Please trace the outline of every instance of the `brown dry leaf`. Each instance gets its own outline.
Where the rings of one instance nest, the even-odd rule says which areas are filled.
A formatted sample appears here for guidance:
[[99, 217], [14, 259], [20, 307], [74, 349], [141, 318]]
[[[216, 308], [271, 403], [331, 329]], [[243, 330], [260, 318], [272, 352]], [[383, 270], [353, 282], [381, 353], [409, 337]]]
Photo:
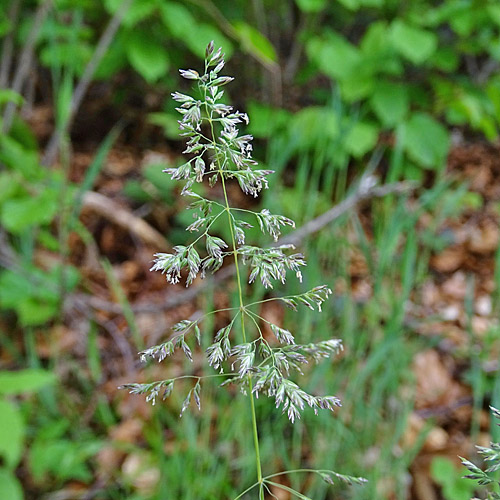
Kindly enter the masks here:
[[55, 325], [49, 329], [48, 335], [44, 330], [43, 335], [37, 336], [37, 352], [41, 358], [48, 358], [55, 355], [54, 346], [57, 346], [57, 353], [75, 353], [83, 348], [81, 333], [63, 325]]
[[482, 228], [476, 227], [472, 228], [469, 238], [469, 242], [468, 247], [471, 252], [482, 254], [487, 254], [495, 252], [498, 247], [500, 236], [500, 231], [497, 224], [490, 220], [486, 220]]
[[469, 250], [472, 252], [482, 254], [494, 253], [498, 247], [498, 242], [500, 238], [500, 231], [497, 224], [490, 220], [486, 220], [481, 228], [475, 226], [471, 231], [469, 238]]
[[111, 445], [106, 445], [97, 453], [96, 459], [98, 466], [98, 476], [107, 476], [118, 470], [122, 461], [125, 456], [125, 452], [116, 448]]
[[413, 447], [416, 443], [425, 425], [425, 420], [414, 412], [412, 412], [409, 417], [405, 431], [402, 437], [400, 445], [404, 449], [409, 449]]
[[449, 444], [449, 435], [442, 427], [436, 426], [431, 429], [427, 435], [426, 439], [423, 446], [423, 451], [429, 452], [433, 452], [440, 451], [446, 449]]
[[112, 149], [108, 155], [107, 161], [104, 167], [104, 172], [119, 177], [127, 174], [134, 170], [138, 170], [138, 163], [134, 155], [129, 151], [124, 150], [122, 146], [120, 149]]
[[471, 324], [474, 334], [480, 337], [484, 336], [489, 329], [490, 329], [492, 325], [492, 321], [488, 318], [482, 316], [474, 315], [471, 320]]
[[137, 452], [127, 456], [122, 466], [122, 473], [134, 486], [139, 491], [144, 494], [152, 494], [155, 490], [160, 478], [160, 473], [159, 468], [151, 464], [151, 461], [147, 455], [143, 453]]
[[137, 418], [130, 418], [125, 420], [116, 426], [111, 429], [109, 434], [112, 439], [116, 441], [128, 443], [136, 443], [142, 435], [143, 427], [143, 421]]
[[460, 393], [460, 387], [452, 378], [447, 368], [443, 363], [438, 353], [433, 348], [419, 353], [414, 357], [413, 370], [416, 375], [417, 381], [416, 408], [423, 408], [431, 406], [445, 406], [459, 397]]
[[462, 301], [465, 297], [467, 292], [467, 278], [464, 272], [460, 271], [456, 271], [452, 276], [442, 283], [441, 287], [440, 287], [443, 294], [450, 298]]
[[462, 246], [453, 246], [446, 249], [440, 253], [432, 256], [431, 261], [431, 266], [437, 271], [446, 273], [449, 272], [453, 272], [460, 268], [464, 262], [466, 257], [466, 254]]
[[438, 287], [434, 282], [429, 280], [422, 285], [421, 290], [421, 299], [422, 305], [426, 307], [433, 308], [441, 299], [441, 291]]
[[430, 463], [429, 456], [419, 456], [414, 462], [411, 467], [413, 479], [413, 483], [412, 487], [413, 497], [416, 500], [439, 500], [433, 483], [430, 477], [429, 469]]

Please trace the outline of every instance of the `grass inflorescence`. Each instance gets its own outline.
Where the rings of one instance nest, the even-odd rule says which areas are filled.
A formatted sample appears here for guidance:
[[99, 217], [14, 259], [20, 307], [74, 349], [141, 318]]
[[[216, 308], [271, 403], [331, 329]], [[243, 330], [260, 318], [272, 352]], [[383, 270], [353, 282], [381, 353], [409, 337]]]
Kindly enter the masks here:
[[[228, 184], [236, 181], [243, 193], [255, 197], [268, 186], [268, 177], [273, 171], [260, 169], [252, 157], [251, 135], [241, 135], [237, 127], [249, 121], [248, 116], [221, 102], [225, 91], [220, 89], [234, 79], [220, 74], [225, 64], [224, 54], [211, 43], [207, 48], [203, 75], [192, 69], [179, 71], [184, 78], [193, 81], [197, 88], [196, 96], [173, 92], [172, 97], [179, 105], [181, 136], [187, 138], [185, 153], [191, 157], [182, 165], [164, 170], [171, 178], [185, 181], [181, 194], [193, 199], [190, 208], [196, 211], [195, 220], [186, 230], [200, 234], [190, 244], [174, 246], [172, 253], [157, 253], [151, 270], [162, 272], [169, 283], [178, 284], [184, 277], [186, 286], [190, 286], [197, 277], [216, 272], [223, 266], [226, 258], [233, 261], [239, 306], [223, 310], [232, 315], [228, 324], [218, 330], [205, 352], [206, 363], [218, 373], [205, 376], [186, 375], [178, 378], [192, 379], [193, 384], [182, 405], [181, 416], [193, 400], [200, 410], [202, 382], [208, 378], [221, 377], [224, 385], [231, 384], [238, 386], [249, 399], [257, 478], [257, 482], [236, 498], [257, 487], [261, 499], [271, 487], [280, 487], [306, 497], [285, 485], [275, 483], [272, 479], [289, 471], [263, 476], [260, 454], [258, 426], [254, 400], [262, 394], [274, 399], [276, 407], [282, 409], [292, 423], [296, 422], [306, 408], [333, 410], [341, 405], [339, 398], [332, 396], [319, 396], [308, 393], [290, 378], [292, 373], [301, 373], [305, 364], [331, 357], [343, 349], [339, 338], [299, 344], [295, 334], [259, 315], [258, 307], [263, 301], [245, 302], [244, 276], [250, 285], [258, 280], [268, 290], [277, 282], [284, 284], [290, 270], [302, 283], [302, 269], [306, 264], [304, 256], [296, 251], [294, 245], [277, 245], [283, 226], [295, 227], [294, 221], [284, 216], [273, 214], [267, 209], [256, 212], [232, 206], [228, 194]], [[173, 327], [173, 336], [165, 342], [140, 352], [141, 360], [154, 359], [160, 362], [180, 349], [189, 361], [193, 361], [193, 352], [196, 343], [200, 346], [205, 315], [195, 320], [182, 320]], [[274, 298], [296, 312], [300, 306], [319, 311], [332, 292], [325, 284], [299, 294]], [[166, 399], [172, 392], [176, 378], [144, 384], [127, 384], [122, 387], [135, 394], [143, 394], [154, 404], [158, 398]], [[246, 231], [254, 226], [248, 220], [249, 213], [257, 226], [274, 240], [274, 245], [267, 247], [248, 245], [246, 241]], [[316, 473], [328, 483], [333, 483], [333, 478], [359, 483], [364, 480], [326, 471], [307, 471]], [[217, 234], [212, 234], [214, 223], [221, 218], [226, 218], [230, 236], [227, 242]], [[220, 182], [219, 196], [206, 198], [195, 185], [202, 184], [213, 188]], [[272, 342], [264, 336], [262, 326], [264, 322], [274, 335]]]

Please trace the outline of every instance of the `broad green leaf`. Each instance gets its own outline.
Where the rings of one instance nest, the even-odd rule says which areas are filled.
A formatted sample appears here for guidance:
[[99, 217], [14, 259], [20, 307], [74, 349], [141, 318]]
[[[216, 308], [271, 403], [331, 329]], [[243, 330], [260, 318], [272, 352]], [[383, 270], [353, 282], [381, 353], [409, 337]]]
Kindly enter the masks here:
[[407, 25], [402, 20], [397, 20], [392, 23], [390, 33], [391, 41], [398, 52], [414, 64], [420, 64], [427, 60], [434, 52], [437, 47], [438, 39], [436, 35], [429, 31]]
[[287, 111], [283, 109], [270, 107], [255, 101], [250, 101], [248, 104], [248, 113], [251, 118], [248, 128], [248, 132], [254, 136], [259, 138], [268, 137], [279, 130], [285, 128], [291, 118], [291, 114]]
[[22, 104], [24, 100], [24, 99], [21, 95], [10, 89], [0, 89], [0, 106], [2, 106], [10, 102], [14, 103], [18, 106]]
[[377, 142], [378, 136], [378, 129], [375, 125], [363, 122], [358, 122], [349, 131], [344, 141], [344, 146], [349, 153], [358, 158], [361, 157], [373, 149]]
[[453, 483], [456, 477], [457, 471], [453, 464], [449, 459], [442, 457], [435, 457], [431, 463], [431, 474], [433, 479], [437, 482], [442, 485]]
[[[181, 39], [188, 36], [193, 31], [193, 27], [197, 25], [197, 23], [195, 19], [186, 7], [176, 2], [165, 2], [160, 4], [160, 11], [161, 17], [165, 25], [174, 37]], [[201, 48], [205, 51], [205, 46]]]
[[385, 126], [391, 126], [395, 125], [403, 120], [407, 113], [409, 108], [409, 100], [407, 90], [405, 86], [401, 84], [383, 81], [379, 81], [376, 85], [373, 93], [371, 97], [371, 106], [375, 113]]
[[447, 156], [450, 144], [450, 140], [446, 128], [437, 121], [431, 116], [425, 113], [415, 113], [410, 119], [405, 128], [403, 144], [410, 158], [423, 167], [437, 169], [442, 166]]
[[22, 326], [30, 326], [43, 325], [56, 316], [58, 312], [58, 302], [46, 302], [34, 299], [35, 298], [28, 298], [17, 305], [15, 309], [19, 316], [19, 321]]
[[164, 46], [159, 43], [145, 31], [134, 30], [127, 35], [126, 42], [126, 52], [128, 60], [132, 66], [147, 82], [152, 83], [156, 81], [167, 73], [169, 66], [169, 61], [168, 54]]
[[14, 140], [23, 148], [27, 151], [30, 151], [36, 153], [40, 148], [36, 137], [34, 133], [32, 128], [16, 113], [9, 134], [10, 138]]
[[0, 498], [7, 500], [23, 500], [24, 497], [21, 485], [19, 481], [16, 476], [12, 472], [2, 468], [0, 468]]
[[486, 6], [486, 11], [487, 9], [488, 14], [495, 23], [500, 26], [500, 4], [496, 3], [498, 4], [493, 4]]
[[91, 45], [81, 40], [78, 44], [61, 42], [54, 44], [48, 44], [43, 47], [40, 52], [40, 60], [44, 66], [51, 68], [59, 68], [63, 67], [70, 68], [78, 75], [80, 76], [91, 57], [93, 52]]
[[4, 203], [0, 216], [1, 223], [10, 231], [14, 233], [19, 233], [29, 227], [35, 226], [39, 224], [49, 224], [55, 216], [59, 208], [59, 201], [60, 194], [54, 189], [46, 188], [42, 193], [34, 197], [30, 196], [25, 196], [21, 198], [9, 200]]
[[324, 38], [316, 37], [311, 39], [307, 44], [306, 48], [309, 58], [316, 63], [320, 70], [334, 79], [343, 80], [351, 79], [354, 75], [362, 60], [359, 50], [342, 37], [338, 35], [331, 34], [330, 36]]
[[348, 79], [342, 80], [340, 83], [341, 94], [347, 103], [351, 103], [366, 98], [372, 94], [376, 79], [370, 72], [368, 66], [361, 65], [360, 70], [357, 76], [352, 76]]
[[[213, 40], [216, 47], [221, 47], [228, 58], [232, 53], [232, 44], [216, 27], [210, 24], [201, 23], [195, 19], [189, 10], [184, 6], [176, 2], [169, 2], [160, 4], [160, 13], [164, 24], [174, 37], [178, 39], [182, 42], [196, 55], [201, 58], [204, 58], [205, 49], [209, 42]], [[196, 29], [192, 28], [196, 25]]]
[[13, 170], [19, 172], [27, 179], [31, 181], [39, 179], [41, 175], [42, 171], [39, 165], [38, 156], [38, 152], [25, 149], [20, 143], [10, 137], [0, 134], [0, 161]]
[[277, 58], [276, 52], [273, 45], [271, 43], [263, 34], [250, 25], [244, 22], [237, 22], [233, 26], [239, 37], [243, 50], [248, 53], [252, 54], [264, 64], [272, 65], [276, 64]]
[[[132, 27], [134, 26], [144, 19], [153, 14], [157, 6], [157, 0], [134, 0], [123, 17], [122, 24], [127, 27]], [[108, 12], [113, 13], [122, 8], [123, 0], [105, 0], [104, 3], [105, 7]]]
[[0, 399], [0, 457], [3, 457], [4, 462], [8, 468], [15, 468], [21, 458], [25, 431], [25, 426], [21, 415], [18, 409], [10, 402]]
[[0, 394], [21, 394], [27, 392], [35, 391], [47, 385], [54, 383], [56, 379], [56, 377], [54, 373], [41, 369], [26, 369], [18, 371], [0, 371]]
[[148, 122], [163, 128], [164, 133], [166, 137], [173, 140], [177, 140], [179, 137], [179, 129], [178, 116], [170, 113], [162, 112], [157, 112], [153, 113], [148, 113]]
[[317, 106], [319, 107], [307, 107], [292, 116], [289, 123], [289, 131], [291, 142], [297, 150], [305, 150], [324, 145], [327, 142], [337, 139], [339, 134], [339, 120], [334, 110]]
[[358, 9], [360, 5], [360, 1], [358, 0], [339, 0], [339, 4], [340, 3], [345, 7], [351, 10], [356, 10]]
[[226, 57], [226, 61], [233, 54], [233, 46], [229, 40], [214, 26], [210, 24], [201, 23], [197, 22], [196, 30], [191, 29], [186, 36], [183, 37], [183, 41], [193, 54], [197, 55], [199, 58], [204, 59], [205, 49], [208, 44], [213, 40], [216, 47], [222, 47]]
[[450, 47], [439, 47], [431, 57], [429, 61], [432, 65], [441, 70], [445, 72], [452, 72], [456, 71], [460, 62], [460, 55], [454, 48]]
[[11, 172], [2, 172], [0, 175], [0, 207], [3, 202], [23, 191], [20, 185], [14, 177]]
[[301, 10], [305, 12], [318, 12], [322, 10], [325, 6], [327, 2], [327, 0], [295, 0], [297, 5], [300, 9]]
[[380, 74], [399, 75], [403, 74], [403, 65], [401, 59], [398, 55], [390, 40], [389, 33], [389, 27], [385, 21], [378, 21], [371, 24], [367, 29], [359, 45], [362, 56], [361, 68], [366, 72], [376, 75]]

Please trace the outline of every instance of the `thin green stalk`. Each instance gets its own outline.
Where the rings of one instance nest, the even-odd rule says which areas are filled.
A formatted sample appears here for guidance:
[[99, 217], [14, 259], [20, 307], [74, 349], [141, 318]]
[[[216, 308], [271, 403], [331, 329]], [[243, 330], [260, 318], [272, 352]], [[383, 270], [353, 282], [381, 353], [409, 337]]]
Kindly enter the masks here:
[[[253, 437], [255, 450], [257, 474], [258, 483], [262, 485], [262, 470], [260, 456], [260, 452], [255, 405], [251, 375], [247, 375], [251, 409]], [[230, 213], [230, 209], [228, 201], [227, 192], [223, 175], [221, 169], [220, 172], [226, 207], [231, 235], [236, 272], [240, 309], [242, 311], [244, 310], [243, 295], [236, 246], [236, 241], [234, 233], [233, 224]], [[246, 337], [244, 319], [244, 315], [241, 313], [241, 325], [243, 341], [246, 344]]]
[[[242, 313], [245, 308], [243, 302], [243, 295], [240, 272], [239, 271], [238, 256], [232, 218], [230, 213], [231, 209], [229, 203], [225, 181], [221, 164], [219, 159], [216, 155], [216, 159], [224, 195], [225, 207], [227, 214], [231, 236], [231, 240], [233, 251], [237, 282], [240, 308]], [[252, 380], [250, 374], [247, 374], [252, 422], [252, 430], [255, 452], [257, 475], [258, 484], [261, 486], [260, 491], [260, 496], [263, 497], [262, 482], [262, 472], [256, 414]], [[212, 141], [214, 148], [216, 152], [216, 146], [212, 114], [208, 111], [206, 103], [206, 92], [205, 94], [205, 106], [207, 110], [207, 115], [210, 126]], [[244, 320], [244, 315], [241, 313], [241, 326], [243, 342], [246, 343], [246, 336]]]

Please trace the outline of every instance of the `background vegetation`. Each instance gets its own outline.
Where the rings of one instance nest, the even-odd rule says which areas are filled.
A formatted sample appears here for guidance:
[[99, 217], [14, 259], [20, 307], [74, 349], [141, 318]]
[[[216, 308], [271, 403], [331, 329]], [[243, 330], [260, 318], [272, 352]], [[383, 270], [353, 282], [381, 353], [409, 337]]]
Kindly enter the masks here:
[[[164, 378], [184, 372], [183, 359], [145, 368], [136, 362], [138, 351], [161, 340], [177, 321], [232, 302], [235, 291], [209, 279], [187, 294], [148, 271], [154, 253], [187, 241], [180, 187], [160, 170], [179, 163], [183, 145], [177, 134], [177, 116], [169, 93], [183, 87], [176, 68], [197, 67], [209, 40], [225, 49], [228, 73], [238, 76], [226, 99], [250, 114], [249, 132], [255, 136], [255, 159], [277, 172], [259, 204], [294, 219], [300, 227], [336, 206], [347, 207], [319, 232], [310, 230], [300, 246], [308, 258], [304, 290], [322, 282], [335, 291], [323, 315], [301, 314], [298, 326], [304, 339], [342, 337], [345, 347], [343, 357], [310, 370], [302, 381], [307, 388], [340, 396], [344, 406], [333, 415], [307, 415], [294, 427], [269, 402], [258, 400], [263, 462], [271, 469], [310, 466], [366, 477], [370, 482], [362, 487], [332, 489], [308, 475], [292, 478], [292, 486], [313, 498], [464, 500], [481, 493], [471, 481], [462, 480], [458, 454], [480, 465], [472, 444], [486, 444], [497, 431], [490, 423], [488, 405], [499, 407], [499, 241], [500, 4], [486, 0], [411, 1], [381, 0], [104, 0], [0, 0], [0, 345], [0, 499], [227, 499], [253, 482], [253, 457], [240, 454], [251, 446], [246, 399], [214, 387], [204, 395], [204, 413], [188, 412], [178, 420], [182, 394], [154, 407], [116, 388], [124, 382]], [[289, 318], [284, 309], [268, 306], [260, 313], [285, 326]], [[283, 294], [303, 291], [298, 284], [288, 283]]]

